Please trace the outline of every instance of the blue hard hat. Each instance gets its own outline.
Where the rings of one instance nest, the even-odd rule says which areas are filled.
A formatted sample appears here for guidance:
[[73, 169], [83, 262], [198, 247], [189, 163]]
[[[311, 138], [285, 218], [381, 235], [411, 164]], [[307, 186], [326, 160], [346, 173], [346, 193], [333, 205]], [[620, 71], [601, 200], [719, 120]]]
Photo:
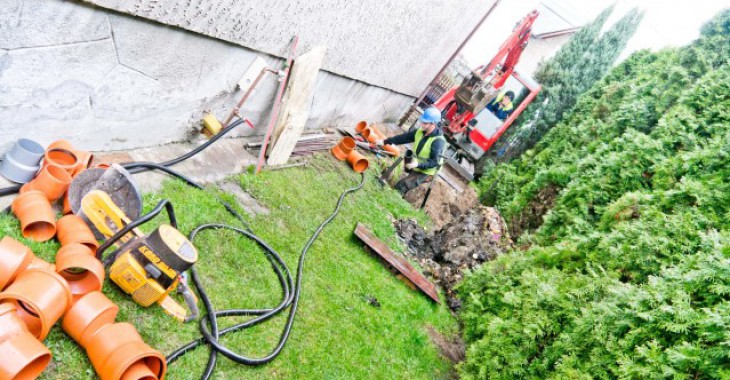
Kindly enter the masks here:
[[419, 119], [420, 122], [427, 123], [437, 123], [441, 121], [441, 112], [438, 108], [434, 107], [429, 107], [429, 108], [425, 110], [423, 114]]

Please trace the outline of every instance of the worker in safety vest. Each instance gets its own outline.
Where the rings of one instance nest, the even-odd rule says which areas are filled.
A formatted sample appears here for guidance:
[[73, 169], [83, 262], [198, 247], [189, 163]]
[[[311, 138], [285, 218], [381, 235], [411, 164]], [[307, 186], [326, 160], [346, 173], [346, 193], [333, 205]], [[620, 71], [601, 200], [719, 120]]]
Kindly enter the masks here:
[[490, 111], [496, 115], [499, 119], [504, 120], [509, 117], [513, 110], [513, 105], [512, 101], [514, 100], [515, 96], [514, 92], [510, 91], [506, 91], [501, 93], [485, 107]]
[[408, 175], [396, 183], [395, 189], [404, 194], [417, 187], [436, 174], [443, 162], [441, 156], [445, 149], [446, 143], [440, 123], [441, 121], [441, 112], [435, 107], [429, 107], [418, 120], [418, 128], [414, 128], [409, 132], [382, 140], [376, 141], [376, 146], [381, 147], [387, 144], [391, 144], [400, 145], [409, 143], [413, 143], [414, 158], [410, 163], [406, 163], [405, 168], [411, 171]]

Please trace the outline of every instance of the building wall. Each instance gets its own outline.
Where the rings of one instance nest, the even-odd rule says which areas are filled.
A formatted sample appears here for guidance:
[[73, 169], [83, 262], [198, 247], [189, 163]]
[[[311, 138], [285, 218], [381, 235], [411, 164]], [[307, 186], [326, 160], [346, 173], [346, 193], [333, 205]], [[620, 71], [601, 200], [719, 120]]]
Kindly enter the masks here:
[[325, 45], [328, 49], [323, 70], [417, 97], [485, 13], [495, 0], [378, 0], [364, 1], [340, 0], [84, 0], [93, 4], [192, 31], [280, 57], [286, 56], [289, 42], [294, 35], [299, 35], [301, 47], [305, 50], [314, 45]]
[[[235, 85], [256, 57], [263, 57], [272, 68], [282, 68], [282, 59], [258, 51], [196, 33], [74, 1], [48, 0], [3, 0], [0, 11], [0, 152], [4, 152], [17, 138], [28, 137], [45, 144], [59, 138], [69, 139], [79, 147], [92, 150], [115, 150], [151, 146], [183, 140], [196, 133], [204, 110], [211, 110], [222, 120], [242, 94], [234, 92]], [[401, 93], [331, 72], [321, 71], [318, 78], [308, 128], [351, 125], [360, 120], [378, 121], [398, 119], [413, 99]], [[243, 108], [244, 114], [254, 122], [257, 129], [239, 128], [241, 135], [262, 134], [278, 83], [269, 75]], [[340, 62], [334, 46], [327, 51], [331, 62]], [[270, 42], [277, 38], [285, 42], [291, 37], [270, 32]], [[308, 50], [306, 41], [299, 51]]]

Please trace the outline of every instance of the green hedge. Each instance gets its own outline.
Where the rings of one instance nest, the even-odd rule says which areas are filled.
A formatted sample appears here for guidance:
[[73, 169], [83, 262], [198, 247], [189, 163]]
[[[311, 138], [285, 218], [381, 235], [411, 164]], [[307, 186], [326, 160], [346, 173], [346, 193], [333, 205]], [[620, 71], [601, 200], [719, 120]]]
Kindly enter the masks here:
[[468, 347], [466, 361], [459, 367], [463, 379], [613, 379], [730, 379], [730, 11], [724, 11], [703, 28], [701, 39], [684, 48], [634, 54], [578, 99], [575, 111], [550, 131], [534, 149], [515, 162], [496, 166], [479, 185], [485, 199], [491, 200], [508, 219], [523, 212], [539, 191], [550, 183], [561, 190], [539, 229], [520, 237], [529, 250], [512, 252], [470, 274], [459, 289], [465, 305], [462, 314]]

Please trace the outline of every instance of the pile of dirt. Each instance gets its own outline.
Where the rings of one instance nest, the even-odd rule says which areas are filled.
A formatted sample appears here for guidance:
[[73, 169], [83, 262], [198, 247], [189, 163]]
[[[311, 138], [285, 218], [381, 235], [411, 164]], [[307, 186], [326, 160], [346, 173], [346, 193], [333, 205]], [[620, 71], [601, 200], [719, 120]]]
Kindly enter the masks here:
[[413, 220], [401, 220], [394, 222], [399, 235], [407, 244], [409, 254], [415, 258], [427, 274], [446, 290], [449, 307], [457, 310], [461, 305], [453, 289], [463, 278], [465, 270], [473, 269], [487, 261], [492, 260], [512, 247], [512, 242], [507, 231], [505, 223], [501, 216], [496, 209], [479, 205], [463, 213], [434, 232], [428, 233]]
[[[456, 218], [469, 210], [473, 209], [479, 205], [479, 200], [475, 190], [466, 184], [462, 192], [457, 191], [442, 180], [438, 180], [433, 186], [431, 193], [425, 207], [425, 212], [430, 216], [434, 223], [434, 227], [438, 229], [441, 228]], [[420, 207], [422, 203], [428, 188], [428, 183], [424, 183], [419, 187], [408, 192], [404, 198], [415, 207]]]

